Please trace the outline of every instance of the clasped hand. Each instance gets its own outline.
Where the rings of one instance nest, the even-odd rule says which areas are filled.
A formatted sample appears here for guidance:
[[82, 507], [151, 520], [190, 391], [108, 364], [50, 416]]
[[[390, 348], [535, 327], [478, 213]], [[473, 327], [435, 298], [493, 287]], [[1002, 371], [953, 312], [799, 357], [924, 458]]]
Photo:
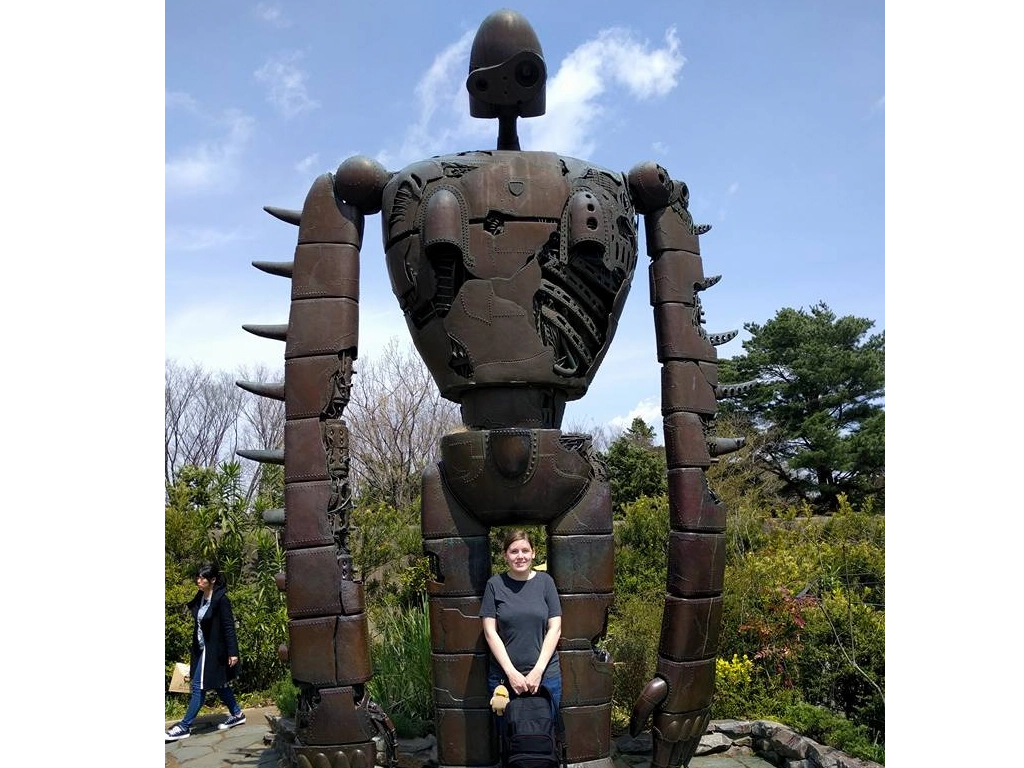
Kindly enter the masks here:
[[509, 675], [509, 683], [515, 693], [522, 695], [525, 693], [536, 694], [539, 688], [543, 673], [533, 670], [527, 675], [523, 675], [517, 671]]

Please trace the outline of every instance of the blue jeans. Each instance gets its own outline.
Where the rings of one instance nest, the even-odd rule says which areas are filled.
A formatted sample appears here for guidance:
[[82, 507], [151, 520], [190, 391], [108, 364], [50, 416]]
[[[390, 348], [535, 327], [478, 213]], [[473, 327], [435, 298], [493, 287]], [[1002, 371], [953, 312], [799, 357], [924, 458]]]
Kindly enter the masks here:
[[[203, 690], [200, 686], [201, 672], [204, 657], [202, 654], [191, 671], [190, 698], [187, 710], [180, 724], [186, 728], [190, 728], [203, 704], [205, 699]], [[214, 690], [233, 716], [239, 714], [241, 710], [229, 685]]]

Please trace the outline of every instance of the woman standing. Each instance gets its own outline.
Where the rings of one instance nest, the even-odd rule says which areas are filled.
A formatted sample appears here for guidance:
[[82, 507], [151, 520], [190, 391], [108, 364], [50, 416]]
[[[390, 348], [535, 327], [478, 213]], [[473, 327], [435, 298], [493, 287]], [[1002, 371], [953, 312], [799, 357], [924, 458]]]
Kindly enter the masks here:
[[527, 533], [521, 530], [508, 532], [504, 540], [503, 553], [509, 571], [491, 577], [487, 582], [479, 615], [482, 619], [485, 638], [491, 653], [488, 682], [490, 692], [502, 681], [508, 685], [510, 697], [536, 693], [541, 684], [550, 692], [554, 709], [553, 715], [557, 713], [562, 691], [560, 668], [556, 648], [560, 638], [562, 613], [554, 581], [546, 572], [533, 570], [534, 550]]
[[205, 563], [198, 569], [196, 582], [199, 590], [187, 606], [193, 617], [194, 623], [190, 658], [191, 680], [191, 698], [184, 718], [165, 733], [166, 741], [189, 738], [191, 727], [204, 701], [204, 692], [211, 689], [216, 690], [221, 700], [227, 707], [230, 714], [217, 728], [223, 730], [245, 723], [245, 718], [229, 684], [238, 672], [238, 647], [232, 608], [226, 593], [226, 586], [215, 564]]

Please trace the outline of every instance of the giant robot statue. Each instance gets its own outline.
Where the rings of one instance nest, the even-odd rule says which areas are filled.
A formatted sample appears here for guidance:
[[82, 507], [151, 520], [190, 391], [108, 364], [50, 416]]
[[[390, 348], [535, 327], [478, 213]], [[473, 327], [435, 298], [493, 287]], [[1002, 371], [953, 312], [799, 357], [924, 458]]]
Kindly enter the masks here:
[[365, 692], [372, 669], [363, 587], [348, 550], [348, 432], [344, 417], [357, 352], [360, 255], [365, 216], [381, 212], [387, 270], [415, 345], [444, 397], [460, 404], [465, 430], [446, 436], [422, 481], [422, 546], [432, 565], [429, 598], [438, 762], [443, 766], [495, 766], [498, 761], [486, 683], [487, 650], [478, 611], [490, 567], [490, 527], [542, 523], [547, 531], [548, 571], [556, 582], [564, 613], [559, 651], [564, 689], [561, 705], [570, 765], [610, 768], [612, 660], [595, 646], [604, 636], [613, 595], [613, 526], [608, 479], [587, 435], [560, 432], [565, 404], [584, 396], [612, 341], [637, 263], [637, 213], [644, 218], [661, 385], [671, 525], [664, 616], [655, 674], [634, 706], [630, 730], [637, 734], [653, 716], [654, 768], [687, 765], [708, 723], [722, 606], [725, 509], [706, 484], [705, 470], [719, 454], [738, 449], [743, 440], [712, 437], [716, 400], [730, 393], [718, 385], [715, 347], [737, 334], [707, 334], [699, 294], [719, 279], [704, 276], [697, 238], [710, 227], [695, 226], [688, 211], [688, 187], [654, 162], [642, 162], [626, 174], [549, 152], [520, 150], [516, 120], [545, 114], [546, 65], [535, 32], [520, 14], [502, 9], [484, 19], [473, 42], [466, 85], [473, 117], [498, 119], [497, 148], [428, 158], [394, 173], [367, 157], [353, 157], [315, 180], [300, 212], [267, 207], [267, 212], [299, 227], [293, 262], [254, 262], [257, 269], [292, 278], [288, 325], [244, 327], [254, 334], [286, 341], [284, 384], [238, 383], [251, 392], [285, 401], [284, 451], [238, 451], [247, 458], [284, 465], [286, 571], [278, 580], [287, 597], [289, 643], [282, 651], [300, 692], [292, 761], [303, 768], [372, 766], [383, 743], [389, 753], [387, 717]]

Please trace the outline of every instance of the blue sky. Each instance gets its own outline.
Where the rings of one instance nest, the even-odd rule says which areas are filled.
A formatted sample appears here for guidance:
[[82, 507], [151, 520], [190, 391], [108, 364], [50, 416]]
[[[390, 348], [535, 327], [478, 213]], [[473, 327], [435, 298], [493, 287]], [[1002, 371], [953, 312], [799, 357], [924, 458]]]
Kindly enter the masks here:
[[[631, 8], [620, 2], [530, 2], [509, 4], [530, 19], [544, 50], [549, 72], [547, 115], [519, 122], [523, 149], [557, 151], [624, 172], [643, 160], [656, 160], [689, 186], [694, 220], [714, 226], [701, 240], [705, 273], [725, 276], [704, 298], [708, 331], [740, 330], [745, 321], [764, 323], [783, 307], [804, 307], [824, 300], [836, 313], [867, 317], [885, 329], [885, 4], [876, 0], [753, 2], [646, 2]], [[287, 322], [289, 282], [257, 271], [250, 261], [292, 259], [297, 231], [262, 212], [263, 205], [299, 208], [313, 179], [355, 153], [377, 158], [391, 171], [428, 156], [495, 147], [497, 122], [469, 118], [465, 86], [471, 38], [484, 17], [501, 4], [441, 2], [204, 2], [180, 0], [165, 5], [165, 352], [168, 357], [232, 371], [248, 363], [282, 367], [283, 343], [257, 338], [241, 330], [241, 324]], [[568, 406], [565, 425], [622, 427], [639, 414], [659, 428], [660, 382], [643, 252], [616, 339], [586, 398]], [[382, 256], [379, 215], [367, 219], [361, 270], [360, 357], [371, 356], [393, 335], [407, 341], [404, 319], [391, 292]], [[721, 358], [741, 353], [743, 335], [718, 350]]]

